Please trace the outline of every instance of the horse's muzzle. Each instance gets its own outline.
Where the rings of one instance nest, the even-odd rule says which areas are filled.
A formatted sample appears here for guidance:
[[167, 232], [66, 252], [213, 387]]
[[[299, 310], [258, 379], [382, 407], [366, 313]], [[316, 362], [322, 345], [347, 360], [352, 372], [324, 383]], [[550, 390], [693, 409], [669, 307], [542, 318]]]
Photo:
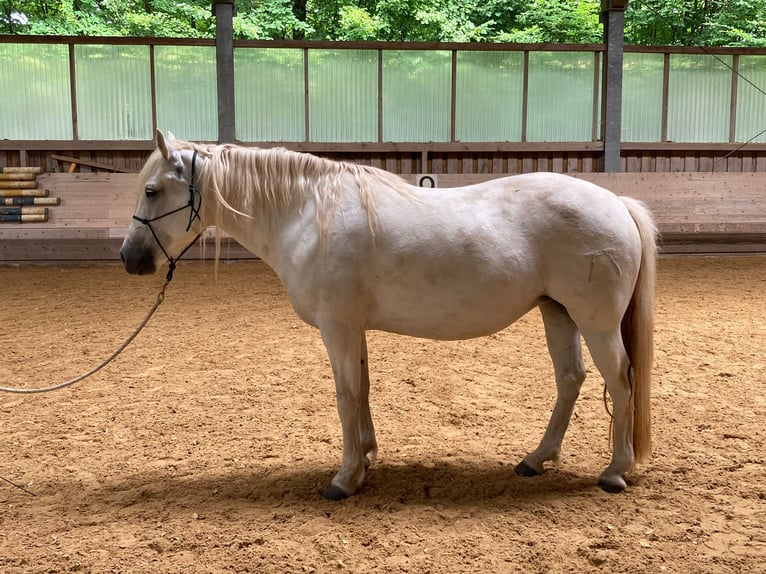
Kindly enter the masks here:
[[123, 247], [120, 252], [120, 256], [126, 271], [131, 274], [146, 275], [155, 273], [157, 268], [153, 254], [146, 252], [137, 256], [126, 253], [127, 250]]

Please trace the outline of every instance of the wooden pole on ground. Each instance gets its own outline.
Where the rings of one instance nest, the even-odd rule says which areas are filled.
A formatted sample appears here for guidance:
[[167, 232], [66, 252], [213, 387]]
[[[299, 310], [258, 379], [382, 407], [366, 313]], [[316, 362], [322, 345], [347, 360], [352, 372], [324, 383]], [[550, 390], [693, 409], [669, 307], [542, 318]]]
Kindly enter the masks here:
[[48, 197], [48, 190], [44, 189], [2, 189], [0, 186], [0, 198], [17, 197]]
[[0, 181], [35, 181], [37, 173], [32, 172], [4, 172], [0, 174]]
[[0, 197], [0, 206], [4, 205], [7, 206], [36, 205], [42, 205], [51, 206], [60, 205], [61, 199], [57, 197]]
[[2, 172], [6, 174], [17, 173], [27, 173], [38, 174], [42, 173], [42, 167], [4, 167]]
[[0, 206], [0, 215], [44, 215], [47, 219], [48, 213], [48, 208], [44, 207], [28, 206], [18, 206], [10, 207]]
[[37, 188], [38, 184], [35, 180], [27, 181], [16, 181], [0, 180], [0, 190], [7, 189], [33, 189]]
[[25, 214], [10, 214], [8, 215], [0, 214], [0, 223], [42, 223], [47, 222], [47, 215], [39, 215], [35, 214], [31, 215]]

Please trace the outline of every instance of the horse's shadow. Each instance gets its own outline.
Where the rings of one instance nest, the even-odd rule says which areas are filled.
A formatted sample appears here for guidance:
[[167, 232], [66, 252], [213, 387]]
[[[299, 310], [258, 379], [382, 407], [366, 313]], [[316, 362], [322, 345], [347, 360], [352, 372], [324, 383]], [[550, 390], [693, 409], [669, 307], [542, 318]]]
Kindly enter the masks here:
[[[484, 467], [451, 461], [428, 466], [420, 464], [376, 464], [370, 468], [366, 482], [356, 495], [341, 503], [367, 509], [385, 509], [397, 504], [453, 507], [510, 505], [522, 508], [532, 503], [572, 496], [594, 497], [604, 493], [596, 486], [596, 477], [583, 477], [554, 468], [540, 476], [529, 478], [516, 476], [511, 466]], [[329, 483], [334, 471], [329, 468], [303, 468], [283, 469], [276, 472], [249, 467], [232, 471], [212, 471], [193, 475], [169, 477], [159, 471], [142, 472], [121, 479], [105, 481], [88, 487], [80, 495], [99, 506], [168, 505], [184, 508], [193, 507], [206, 512], [247, 506], [314, 507], [327, 510], [338, 504], [323, 499], [320, 493]]]

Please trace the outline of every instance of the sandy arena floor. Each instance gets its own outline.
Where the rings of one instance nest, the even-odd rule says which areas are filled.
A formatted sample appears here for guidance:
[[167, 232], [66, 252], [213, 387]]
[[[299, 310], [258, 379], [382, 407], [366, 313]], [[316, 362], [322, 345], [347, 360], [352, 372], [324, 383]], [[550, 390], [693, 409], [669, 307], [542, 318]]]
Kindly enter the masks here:
[[[216, 282], [212, 263], [182, 263], [155, 318], [116, 362], [73, 388], [45, 395], [0, 395], [0, 573], [431, 572], [624, 573], [766, 573], [766, 257], [663, 257], [659, 263], [654, 400], [655, 456], [633, 474], [627, 492], [609, 496], [594, 485], [610, 454], [600, 378], [591, 366], [564, 448], [561, 466], [531, 480], [514, 476], [512, 467], [539, 442], [553, 403], [554, 383], [537, 310], [496, 336], [448, 344], [371, 332], [369, 339], [373, 411], [381, 451], [360, 494], [337, 504], [319, 497], [340, 462], [341, 442], [329, 363], [317, 332], [296, 319], [274, 274], [261, 262], [223, 264]], [[118, 265], [0, 267], [2, 306], [0, 385], [44, 386], [76, 376], [106, 357], [138, 324], [154, 300], [163, 277], [130, 277]]]

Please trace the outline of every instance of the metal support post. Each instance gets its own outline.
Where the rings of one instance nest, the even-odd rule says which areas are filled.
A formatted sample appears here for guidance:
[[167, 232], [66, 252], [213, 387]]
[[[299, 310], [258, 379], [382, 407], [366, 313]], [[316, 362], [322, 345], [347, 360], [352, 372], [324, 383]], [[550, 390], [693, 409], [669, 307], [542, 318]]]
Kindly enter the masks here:
[[621, 170], [620, 164], [622, 96], [623, 54], [624, 32], [624, 12], [629, 0], [602, 0], [601, 20], [604, 26], [604, 42], [606, 47], [604, 65], [601, 116], [601, 131], [604, 148], [601, 169], [605, 172], [617, 172]]
[[218, 119], [218, 137], [219, 143], [233, 143], [236, 137], [235, 124], [234, 66], [233, 55], [233, 18], [236, 13], [236, 8], [234, 0], [213, 0], [213, 12], [216, 19], [216, 57], [217, 79]]

